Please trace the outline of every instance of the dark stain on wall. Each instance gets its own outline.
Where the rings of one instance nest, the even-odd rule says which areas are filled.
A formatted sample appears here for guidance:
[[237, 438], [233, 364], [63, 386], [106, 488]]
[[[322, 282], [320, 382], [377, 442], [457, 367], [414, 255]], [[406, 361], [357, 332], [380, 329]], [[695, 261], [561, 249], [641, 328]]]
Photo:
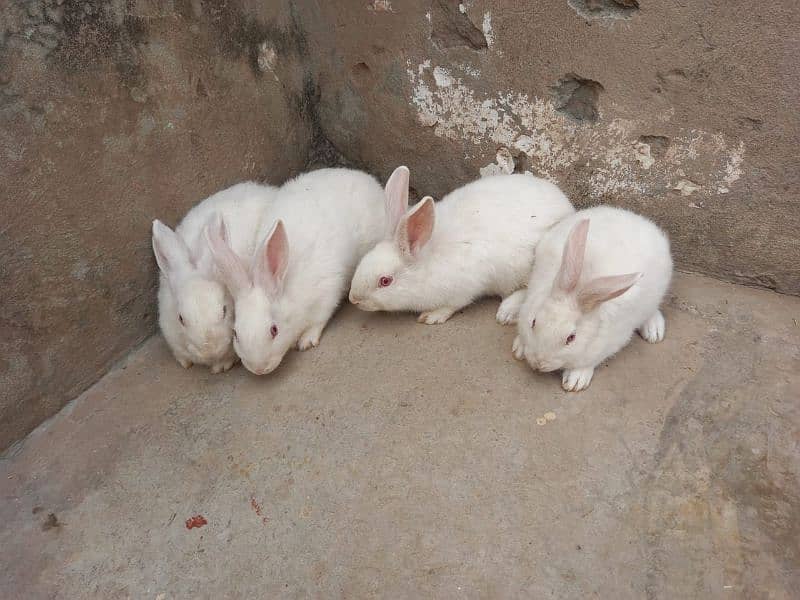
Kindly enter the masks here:
[[639, 10], [639, 4], [638, 0], [569, 0], [569, 4], [578, 14], [587, 19], [628, 19]]
[[599, 118], [599, 97], [604, 88], [599, 82], [580, 77], [574, 74], [568, 74], [559, 81], [552, 89], [557, 110], [571, 117], [577, 121], [595, 123]]
[[63, 13], [60, 25], [63, 36], [53, 55], [56, 65], [70, 73], [95, 69], [102, 69], [109, 61], [113, 64], [122, 82], [131, 87], [140, 86], [144, 78], [138, 48], [146, 40], [147, 30], [145, 19], [132, 15], [134, 0], [129, 0], [125, 3], [111, 3], [101, 0], [66, 2], [62, 5]]
[[431, 7], [431, 19], [432, 27], [431, 38], [438, 47], [444, 49], [454, 47], [466, 47], [476, 50], [485, 50], [488, 46], [487, 40], [481, 30], [472, 23], [466, 14], [462, 13], [459, 8], [460, 0], [433, 0]]

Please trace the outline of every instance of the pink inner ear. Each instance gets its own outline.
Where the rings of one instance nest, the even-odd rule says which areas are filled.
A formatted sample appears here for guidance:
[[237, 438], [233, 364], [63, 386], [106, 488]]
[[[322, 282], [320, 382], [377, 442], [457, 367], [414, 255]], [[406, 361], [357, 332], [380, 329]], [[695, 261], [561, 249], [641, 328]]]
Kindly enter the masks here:
[[576, 225], [572, 229], [566, 241], [561, 264], [557, 278], [557, 284], [559, 289], [565, 293], [571, 293], [575, 288], [580, 278], [583, 266], [586, 243], [588, 235], [589, 223], [589, 219], [583, 219]]
[[408, 207], [408, 196], [409, 178], [410, 174], [408, 168], [404, 166], [400, 166], [395, 169], [386, 184], [385, 189], [385, 209], [387, 221], [387, 235], [391, 236], [396, 230], [399, 223], [406, 212]]
[[642, 277], [642, 273], [636, 273], [596, 278], [586, 283], [578, 294], [578, 301], [579, 305], [584, 312], [590, 311], [602, 303], [622, 295], [630, 289]]
[[279, 219], [268, 236], [255, 264], [255, 281], [262, 287], [272, 293], [279, 293], [288, 264], [288, 240], [283, 222]]
[[434, 224], [434, 218], [435, 212], [433, 199], [429, 197], [425, 197], [421, 202], [407, 218], [406, 227], [406, 233], [409, 249], [412, 255], [416, 254], [431, 238]]
[[205, 228], [205, 236], [211, 250], [213, 258], [221, 277], [232, 294], [236, 295], [251, 285], [251, 281], [243, 262], [237, 254], [233, 252], [226, 240], [227, 236], [227, 230], [222, 219], [220, 219], [221, 227], [213, 226]]
[[288, 261], [288, 242], [283, 224], [280, 220], [273, 235], [268, 242], [267, 252], [270, 272], [275, 278], [282, 278]]
[[160, 221], [155, 219], [152, 228], [152, 243], [155, 256], [159, 267], [165, 275], [169, 276], [170, 273], [181, 266], [194, 266], [193, 258], [189, 249], [181, 236]]

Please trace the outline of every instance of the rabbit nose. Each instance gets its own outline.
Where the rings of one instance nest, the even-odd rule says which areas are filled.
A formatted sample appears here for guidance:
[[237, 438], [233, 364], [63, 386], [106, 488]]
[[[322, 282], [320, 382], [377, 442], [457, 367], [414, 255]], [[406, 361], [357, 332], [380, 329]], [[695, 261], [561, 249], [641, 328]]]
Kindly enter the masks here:
[[360, 303], [360, 299], [351, 292], [350, 292], [349, 296], [349, 300], [352, 304], [356, 305]]

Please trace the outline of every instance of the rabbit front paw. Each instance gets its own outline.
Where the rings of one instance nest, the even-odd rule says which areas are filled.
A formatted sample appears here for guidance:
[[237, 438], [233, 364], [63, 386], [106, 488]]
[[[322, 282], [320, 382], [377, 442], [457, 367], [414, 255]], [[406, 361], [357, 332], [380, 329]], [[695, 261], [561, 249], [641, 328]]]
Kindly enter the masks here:
[[513, 339], [512, 349], [513, 355], [516, 360], [523, 360], [524, 356], [524, 348], [520, 336], [518, 335]]
[[526, 295], [526, 290], [522, 289], [515, 292], [508, 296], [501, 302], [496, 315], [496, 319], [500, 324], [507, 325], [513, 324], [517, 322], [520, 310]]
[[322, 332], [324, 328], [325, 324], [320, 325], [314, 325], [305, 331], [298, 341], [297, 346], [298, 350], [303, 351], [316, 347], [319, 345]]
[[421, 313], [418, 318], [418, 322], [428, 324], [440, 324], [446, 322], [454, 313], [456, 309], [448, 307], [444, 307]]
[[235, 359], [230, 359], [230, 360], [218, 363], [212, 365], [210, 369], [212, 374], [218, 374], [230, 370], [233, 366], [235, 362]]
[[562, 374], [562, 387], [565, 391], [576, 392], [584, 390], [589, 387], [593, 376], [594, 368], [582, 368], [580, 369], [572, 369], [564, 370]]
[[650, 343], [657, 343], [663, 341], [665, 334], [665, 320], [663, 315], [659, 309], [654, 315], [650, 317], [646, 322], [639, 327], [638, 331], [641, 337]]

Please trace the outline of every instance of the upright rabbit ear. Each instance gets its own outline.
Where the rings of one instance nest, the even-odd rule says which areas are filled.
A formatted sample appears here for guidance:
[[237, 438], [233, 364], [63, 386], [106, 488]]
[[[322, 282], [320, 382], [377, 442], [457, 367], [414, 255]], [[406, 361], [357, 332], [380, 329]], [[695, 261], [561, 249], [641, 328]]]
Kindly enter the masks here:
[[396, 232], [396, 239], [402, 253], [413, 258], [431, 238], [435, 222], [435, 210], [433, 197], [427, 196], [409, 211], [407, 215], [401, 219]]
[[408, 209], [409, 179], [410, 174], [408, 168], [404, 166], [399, 166], [394, 171], [388, 180], [385, 187], [385, 209], [387, 221], [387, 236], [391, 237], [396, 230], [398, 225]]
[[588, 312], [592, 310], [600, 304], [623, 294], [642, 278], [642, 273], [637, 272], [630, 274], [602, 277], [596, 278], [586, 283], [578, 293], [578, 304], [583, 312]]
[[192, 258], [199, 271], [207, 275], [211, 275], [215, 267], [215, 263], [208, 238], [204, 231], [215, 231], [218, 236], [227, 243], [229, 243], [227, 227], [220, 213], [214, 212], [208, 219], [204, 227], [204, 229], [198, 237], [191, 251]]
[[561, 265], [556, 280], [558, 289], [562, 292], [567, 293], [573, 292], [576, 287], [580, 277], [583, 265], [586, 244], [589, 226], [589, 219], [584, 219], [574, 226], [567, 239], [563, 253]]
[[284, 278], [288, 267], [289, 248], [287, 235], [282, 220], [278, 220], [275, 224], [257, 253], [254, 264], [254, 282], [272, 294], [278, 294], [282, 291]]
[[194, 266], [191, 259], [189, 251], [185, 243], [181, 237], [171, 229], [158, 220], [154, 220], [152, 226], [152, 245], [157, 263], [160, 269], [168, 278], [178, 270], [190, 268]]
[[220, 276], [232, 295], [236, 296], [252, 285], [244, 263], [241, 259], [231, 248], [228, 242], [228, 234], [224, 219], [220, 216], [218, 220], [211, 220], [204, 229], [204, 235], [212, 256]]

